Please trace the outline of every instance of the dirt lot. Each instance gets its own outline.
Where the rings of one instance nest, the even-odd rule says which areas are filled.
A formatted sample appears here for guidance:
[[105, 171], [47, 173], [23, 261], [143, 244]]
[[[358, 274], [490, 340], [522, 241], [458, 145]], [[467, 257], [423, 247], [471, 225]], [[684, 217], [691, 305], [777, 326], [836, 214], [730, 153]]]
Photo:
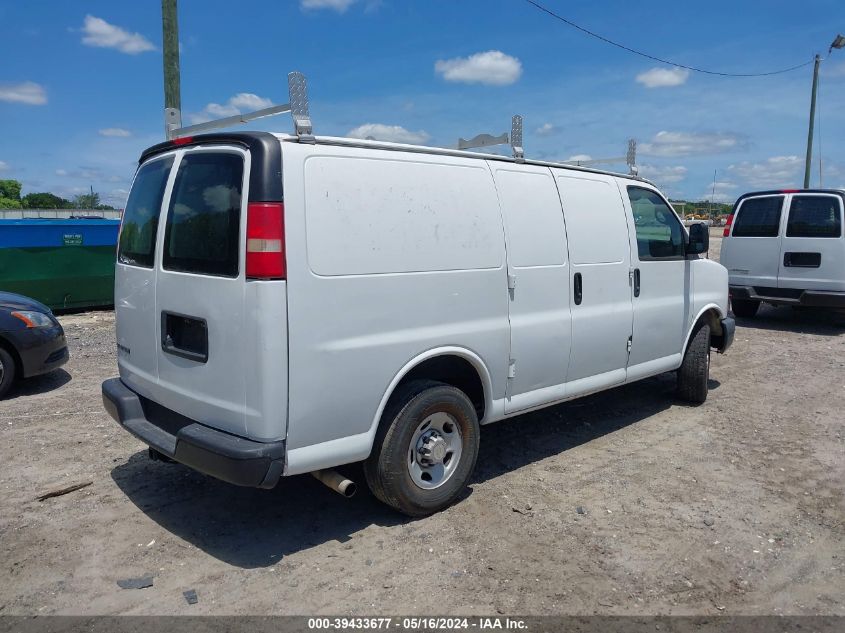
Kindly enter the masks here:
[[[726, 356], [713, 356], [710, 399], [701, 407], [687, 407], [672, 398], [673, 376], [667, 375], [484, 428], [477, 474], [465, 499], [445, 512], [423, 520], [406, 520], [383, 507], [365, 492], [347, 501], [307, 476], [290, 478], [271, 491], [238, 489], [194, 473], [181, 466], [148, 461], [144, 446], [119, 428], [101, 409], [100, 381], [115, 374], [113, 314], [98, 312], [63, 317], [72, 350], [67, 369], [25, 384], [0, 404], [0, 614], [446, 614], [656, 614], [845, 614], [845, 319], [820, 313], [764, 308], [757, 320], [740, 322], [735, 345]], [[91, 480], [90, 487], [40, 503], [35, 496], [55, 487]], [[122, 590], [115, 581], [154, 573], [154, 587]], [[199, 604], [188, 606], [181, 592], [196, 589]]]

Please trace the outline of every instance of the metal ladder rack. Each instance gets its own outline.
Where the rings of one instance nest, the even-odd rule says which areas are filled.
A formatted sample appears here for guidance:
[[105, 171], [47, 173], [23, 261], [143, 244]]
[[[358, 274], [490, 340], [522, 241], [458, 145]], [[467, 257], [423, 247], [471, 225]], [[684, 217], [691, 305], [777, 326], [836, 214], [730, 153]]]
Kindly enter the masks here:
[[476, 136], [471, 139], [467, 140], [459, 138], [456, 149], [461, 150], [478, 148], [499, 145], [505, 145], [510, 144], [513, 156], [516, 162], [524, 162], [523, 135], [523, 119], [521, 115], [514, 115], [512, 118], [512, 123], [510, 139], [507, 132], [495, 137], [489, 134], [483, 133]]
[[175, 108], [165, 108], [165, 130], [167, 139], [171, 140], [217, 129], [225, 128], [258, 119], [283, 113], [290, 112], [293, 120], [295, 132], [301, 142], [315, 142], [310, 118], [309, 109], [306, 78], [301, 72], [295, 71], [288, 74], [289, 103], [273, 106], [256, 111], [201, 123], [185, 127], [181, 126], [181, 111]]
[[[288, 74], [289, 103], [277, 105], [251, 112], [183, 127], [181, 121], [181, 110], [174, 108], [166, 108], [164, 112], [166, 139], [171, 140], [217, 129], [225, 128], [270, 116], [290, 112], [294, 123], [294, 132], [300, 142], [315, 143], [310, 115], [306, 78], [301, 72], [295, 71]], [[498, 136], [482, 133], [468, 140], [459, 137], [456, 147], [447, 149], [467, 150], [500, 145], [510, 145], [513, 158], [518, 164], [525, 161], [523, 142], [523, 116], [516, 114], [512, 118], [510, 135], [506, 132]], [[637, 176], [636, 157], [636, 141], [630, 138], [626, 157], [580, 161], [565, 161], [561, 164], [584, 166], [605, 163], [627, 163], [631, 175]]]

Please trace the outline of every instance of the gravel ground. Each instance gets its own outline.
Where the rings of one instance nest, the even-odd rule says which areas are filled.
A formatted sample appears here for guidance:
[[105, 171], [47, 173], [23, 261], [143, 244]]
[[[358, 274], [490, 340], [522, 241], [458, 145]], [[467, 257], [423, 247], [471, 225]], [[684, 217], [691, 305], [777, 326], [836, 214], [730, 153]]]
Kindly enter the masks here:
[[[307, 476], [289, 478], [271, 491], [235, 488], [176, 465], [148, 461], [144, 446], [118, 427], [101, 409], [100, 382], [116, 373], [112, 312], [94, 312], [63, 317], [72, 357], [65, 369], [20, 385], [0, 406], [0, 614], [845, 614], [845, 423], [845, 318], [824, 313], [763, 308], [757, 320], [740, 320], [735, 344], [726, 356], [713, 356], [710, 399], [701, 407], [688, 407], [673, 399], [674, 376], [665, 375], [484, 428], [477, 472], [465, 498], [451, 509], [423, 520], [408, 520], [379, 505], [366, 491], [347, 501]], [[50, 489], [87, 481], [92, 485], [40, 503], [35, 497]], [[122, 590], [116, 580], [153, 574], [153, 587]], [[181, 594], [196, 589], [198, 603], [190, 606]]]

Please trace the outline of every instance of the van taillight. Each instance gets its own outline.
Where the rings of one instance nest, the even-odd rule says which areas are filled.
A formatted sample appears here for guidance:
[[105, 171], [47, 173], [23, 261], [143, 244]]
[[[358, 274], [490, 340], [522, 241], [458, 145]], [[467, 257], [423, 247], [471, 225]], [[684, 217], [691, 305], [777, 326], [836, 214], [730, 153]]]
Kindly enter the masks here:
[[723, 233], [723, 237], [728, 237], [730, 234], [732, 224], [734, 216], [734, 214], [730, 214], [727, 218], [725, 227]]
[[257, 202], [248, 204], [246, 247], [246, 277], [253, 279], [286, 279], [286, 264], [284, 248], [285, 243], [284, 232], [284, 208], [283, 203]]

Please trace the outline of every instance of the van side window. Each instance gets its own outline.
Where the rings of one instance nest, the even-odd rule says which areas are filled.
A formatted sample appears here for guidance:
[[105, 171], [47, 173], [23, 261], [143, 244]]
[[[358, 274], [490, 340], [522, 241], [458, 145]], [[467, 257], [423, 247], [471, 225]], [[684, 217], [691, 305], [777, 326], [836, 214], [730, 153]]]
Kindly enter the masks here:
[[628, 187], [628, 194], [632, 209], [636, 232], [639, 259], [642, 261], [670, 259], [683, 259], [685, 255], [683, 228], [676, 214], [662, 198], [653, 191], [638, 187]]
[[742, 202], [734, 220], [732, 237], [778, 237], [780, 221], [784, 197], [780, 196], [766, 196], [768, 197], [750, 198]]
[[156, 160], [147, 163], [140, 168], [137, 174], [123, 214], [118, 251], [118, 261], [123, 264], [149, 268], [153, 268], [156, 236], [163, 195], [169, 173], [173, 163], [173, 156], [164, 159]]
[[197, 152], [184, 155], [179, 165], [168, 209], [163, 256], [163, 267], [168, 270], [229, 277], [238, 277], [239, 231], [243, 174], [243, 159], [239, 154], [225, 153]]
[[795, 195], [792, 200], [790, 205], [786, 236], [793, 237], [837, 238], [841, 236], [841, 217], [839, 198], [834, 196], [823, 196]]

